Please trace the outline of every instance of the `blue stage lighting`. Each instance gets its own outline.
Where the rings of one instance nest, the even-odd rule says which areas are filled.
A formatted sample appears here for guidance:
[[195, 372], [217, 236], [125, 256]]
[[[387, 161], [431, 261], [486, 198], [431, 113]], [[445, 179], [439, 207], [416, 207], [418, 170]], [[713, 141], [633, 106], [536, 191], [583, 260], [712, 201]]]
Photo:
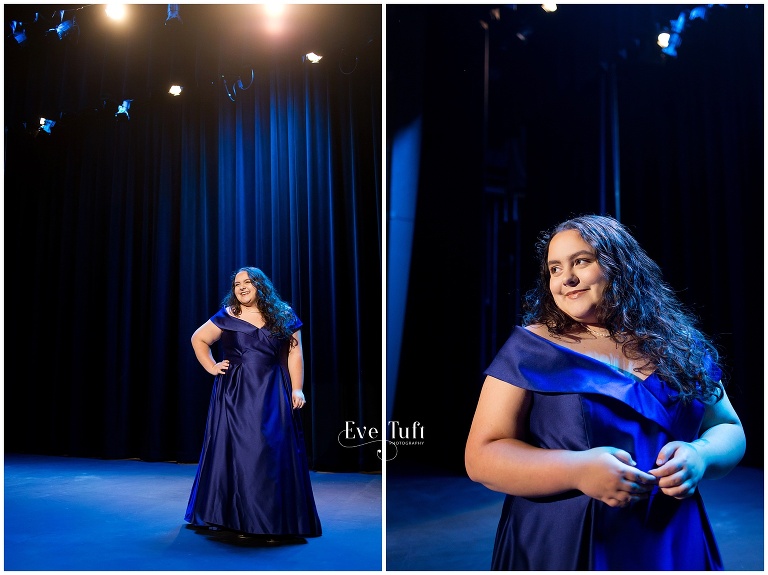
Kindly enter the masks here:
[[27, 41], [26, 30], [23, 23], [20, 21], [15, 21], [15, 20], [11, 22], [11, 27], [12, 35], [14, 39], [19, 45], [24, 45]]
[[124, 118], [130, 120], [129, 110], [131, 105], [132, 100], [123, 100], [122, 104], [118, 105], [118, 109], [114, 116], [119, 119]]
[[167, 17], [165, 23], [166, 27], [169, 23], [174, 24], [184, 24], [179, 14], [179, 4], [169, 4], [167, 11]]
[[40, 124], [39, 131], [43, 131], [51, 135], [51, 129], [56, 125], [56, 121], [42, 117], [40, 119]]
[[686, 12], [681, 12], [677, 20], [673, 21], [670, 21], [670, 30], [671, 30], [667, 46], [662, 48], [662, 53], [672, 57], [677, 57], [677, 49], [680, 45], [682, 41], [682, 37], [681, 36], [685, 26], [686, 20]]
[[48, 30], [49, 33], [56, 33], [56, 34], [60, 40], [70, 35], [73, 31], [77, 31], [79, 35], [79, 27], [74, 16], [70, 19], [64, 21], [65, 10], [60, 10], [60, 15], [61, 23], [54, 28]]

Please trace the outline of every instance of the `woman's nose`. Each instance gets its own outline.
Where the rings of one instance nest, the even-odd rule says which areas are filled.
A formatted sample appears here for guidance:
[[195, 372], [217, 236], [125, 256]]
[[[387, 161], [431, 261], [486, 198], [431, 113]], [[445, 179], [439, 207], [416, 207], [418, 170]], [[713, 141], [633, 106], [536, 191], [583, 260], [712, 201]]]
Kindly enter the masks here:
[[563, 284], [567, 286], [572, 287], [578, 285], [579, 281], [578, 277], [576, 274], [570, 273], [563, 280]]

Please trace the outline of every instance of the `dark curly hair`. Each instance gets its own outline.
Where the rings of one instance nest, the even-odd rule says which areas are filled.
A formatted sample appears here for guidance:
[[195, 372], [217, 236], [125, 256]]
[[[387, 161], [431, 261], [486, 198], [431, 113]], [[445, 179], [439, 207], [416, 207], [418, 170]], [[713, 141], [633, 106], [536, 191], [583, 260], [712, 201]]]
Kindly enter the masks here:
[[536, 255], [540, 265], [539, 274], [534, 287], [525, 294], [523, 304], [523, 325], [545, 324], [551, 334], [570, 337], [575, 329], [582, 330], [581, 325], [557, 307], [550, 290], [550, 273], [547, 260], [550, 241], [555, 234], [567, 230], [576, 230], [584, 240], [594, 248], [597, 260], [608, 282], [596, 311], [598, 319], [608, 330], [612, 339], [622, 346], [625, 355], [631, 359], [645, 361], [636, 371], [655, 369], [658, 376], [678, 392], [678, 399], [685, 403], [697, 398], [707, 403], [719, 401], [723, 395], [722, 383], [717, 379], [719, 356], [715, 346], [696, 326], [697, 320], [679, 300], [672, 289], [662, 278], [661, 269], [645, 252], [626, 227], [612, 217], [596, 215], [582, 215], [568, 220], [541, 234], [536, 243]]
[[265, 327], [273, 336], [283, 339], [289, 339], [291, 348], [297, 345], [298, 341], [293, 335], [293, 327], [296, 321], [296, 317], [290, 305], [282, 299], [265, 273], [258, 268], [246, 266], [239, 269], [232, 273], [230, 289], [222, 301], [222, 306], [229, 307], [235, 316], [240, 316], [242, 312], [241, 305], [235, 293], [234, 281], [237, 275], [245, 270], [257, 292], [257, 308], [261, 313], [265, 321]]

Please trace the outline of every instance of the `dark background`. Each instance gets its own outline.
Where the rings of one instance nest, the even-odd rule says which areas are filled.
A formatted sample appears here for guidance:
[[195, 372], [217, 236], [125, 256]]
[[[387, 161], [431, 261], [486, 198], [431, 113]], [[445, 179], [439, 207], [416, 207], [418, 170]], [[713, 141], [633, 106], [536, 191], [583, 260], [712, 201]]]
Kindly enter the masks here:
[[[531, 287], [537, 267], [532, 250], [539, 231], [581, 213], [606, 213], [620, 218], [631, 230], [721, 350], [729, 396], [743, 422], [749, 444], [742, 465], [763, 466], [763, 155], [763, 5], [730, 5], [708, 9], [706, 19], [689, 20], [676, 58], [663, 58], [655, 41], [659, 30], [694, 5], [565, 5], [549, 15], [537, 5], [386, 6], [386, 82], [388, 162], [395, 142], [404, 131], [420, 124], [420, 149], [410, 162], [388, 163], [389, 230], [402, 224], [394, 210], [411, 194], [417, 194], [412, 221], [412, 252], [391, 249], [398, 238], [388, 235], [388, 303], [403, 297], [402, 333], [388, 334], [387, 353], [400, 352], [396, 373], [388, 368], [389, 417], [407, 428], [416, 420], [423, 426], [423, 445], [400, 447], [388, 470], [413, 462], [463, 474], [463, 449], [483, 379], [483, 371], [519, 320], [521, 294]], [[404, 170], [419, 174], [416, 187], [401, 186], [397, 175]], [[407, 291], [398, 294], [393, 277], [409, 273]]]
[[[245, 265], [260, 266], [303, 321], [307, 407], [302, 412], [311, 467], [331, 471], [377, 471], [382, 467], [374, 446], [347, 448], [337, 441], [348, 420], [377, 426], [381, 412], [381, 243], [382, 9], [380, 5], [289, 5], [282, 16], [283, 32], [275, 33], [261, 5], [180, 5], [180, 21], [167, 19], [167, 5], [128, 5], [128, 19], [119, 24], [106, 19], [103, 5], [5, 5], [4, 90], [5, 149], [4, 174], [5, 244], [5, 451], [71, 456], [195, 462], [199, 456], [213, 379], [196, 361], [190, 342], [191, 333], [217, 311], [235, 269]], [[21, 46], [10, 34], [13, 19], [25, 24], [28, 41]], [[74, 17], [77, 26], [60, 39], [52, 29]], [[50, 134], [37, 130], [40, 115], [57, 121]], [[116, 116], [117, 104], [133, 98], [127, 121]], [[178, 99], [166, 94], [171, 79], [185, 85]], [[311, 67], [301, 57], [311, 49], [325, 58]]]

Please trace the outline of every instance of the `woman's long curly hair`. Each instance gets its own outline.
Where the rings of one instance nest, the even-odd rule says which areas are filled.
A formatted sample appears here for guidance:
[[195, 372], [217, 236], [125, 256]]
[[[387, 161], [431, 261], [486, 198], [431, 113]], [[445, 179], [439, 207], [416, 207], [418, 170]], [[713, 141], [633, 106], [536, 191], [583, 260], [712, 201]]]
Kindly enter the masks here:
[[711, 366], [717, 367], [719, 356], [715, 346], [696, 327], [697, 320], [679, 300], [671, 288], [662, 278], [661, 269], [645, 252], [625, 226], [609, 216], [585, 215], [568, 220], [541, 234], [536, 244], [536, 254], [540, 265], [539, 274], [534, 287], [525, 294], [523, 304], [523, 325], [544, 324], [553, 335], [572, 336], [575, 331], [582, 331], [584, 327], [557, 307], [550, 290], [550, 273], [547, 261], [550, 241], [555, 234], [567, 230], [576, 230], [584, 240], [594, 248], [598, 262], [608, 282], [596, 311], [599, 322], [607, 328], [612, 339], [621, 345], [626, 357], [646, 362], [637, 371], [656, 370], [657, 375], [679, 392], [678, 399], [684, 402], [699, 399], [707, 403], [720, 401], [723, 394], [722, 383], [712, 378]]
[[297, 340], [293, 335], [293, 327], [296, 317], [290, 305], [281, 298], [270, 280], [263, 271], [255, 267], [245, 266], [232, 273], [229, 293], [223, 298], [222, 305], [230, 308], [233, 314], [239, 317], [242, 312], [241, 305], [235, 293], [235, 278], [241, 272], [246, 272], [257, 292], [256, 306], [261, 313], [265, 321], [265, 327], [273, 336], [283, 339], [289, 339], [291, 348], [298, 344]]

